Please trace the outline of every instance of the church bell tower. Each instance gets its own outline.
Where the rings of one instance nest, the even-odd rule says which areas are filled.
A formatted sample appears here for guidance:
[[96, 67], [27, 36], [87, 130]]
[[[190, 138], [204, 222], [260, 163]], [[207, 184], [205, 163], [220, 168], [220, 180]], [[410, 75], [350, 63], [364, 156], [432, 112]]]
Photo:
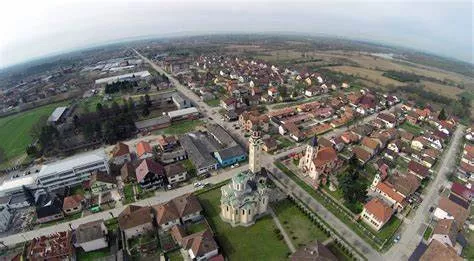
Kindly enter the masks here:
[[254, 131], [249, 139], [249, 170], [253, 173], [257, 174], [256, 173], [260, 172], [261, 168], [260, 153], [261, 155], [262, 146], [262, 142], [259, 131]]

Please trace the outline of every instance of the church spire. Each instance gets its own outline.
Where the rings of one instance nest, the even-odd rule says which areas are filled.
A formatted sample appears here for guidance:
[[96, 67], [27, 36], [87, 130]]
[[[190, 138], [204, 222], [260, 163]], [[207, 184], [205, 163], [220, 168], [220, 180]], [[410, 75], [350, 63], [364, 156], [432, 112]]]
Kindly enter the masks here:
[[311, 146], [313, 147], [317, 147], [318, 145], [318, 139], [316, 134], [311, 141]]

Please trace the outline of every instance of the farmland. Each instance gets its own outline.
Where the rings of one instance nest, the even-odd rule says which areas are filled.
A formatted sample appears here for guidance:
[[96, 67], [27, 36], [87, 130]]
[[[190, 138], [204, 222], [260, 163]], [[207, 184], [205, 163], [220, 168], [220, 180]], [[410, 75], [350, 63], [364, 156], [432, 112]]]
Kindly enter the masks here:
[[0, 141], [1, 139], [0, 147], [5, 153], [7, 161], [24, 154], [26, 148], [33, 140], [30, 134], [30, 131], [33, 126], [38, 120], [49, 116], [56, 107], [66, 104], [66, 102], [61, 102], [40, 107], [24, 112], [2, 118], [0, 118]]

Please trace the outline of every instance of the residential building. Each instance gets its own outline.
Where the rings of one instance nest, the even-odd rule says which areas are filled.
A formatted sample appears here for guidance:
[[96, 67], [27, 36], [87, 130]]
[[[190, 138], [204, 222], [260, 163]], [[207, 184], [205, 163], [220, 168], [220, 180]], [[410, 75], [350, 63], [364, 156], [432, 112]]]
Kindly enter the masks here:
[[317, 240], [313, 242], [299, 248], [290, 256], [290, 261], [335, 261], [339, 260], [325, 245]]
[[175, 136], [171, 136], [159, 135], [157, 139], [158, 144], [160, 148], [163, 152], [168, 152], [172, 151], [175, 146], [177, 146], [177, 138], [176, 140]]
[[438, 207], [434, 210], [433, 214], [434, 218], [438, 220], [445, 219], [454, 219], [459, 229], [461, 229], [463, 225], [467, 219], [469, 215], [469, 205], [467, 209], [460, 205], [445, 197], [441, 197], [438, 203]]
[[153, 157], [153, 151], [151, 146], [150, 143], [149, 143], [145, 141], [141, 141], [136, 145], [136, 149], [137, 157], [140, 159], [144, 159]]
[[89, 183], [91, 191], [93, 194], [97, 194], [109, 191], [116, 188], [117, 186], [116, 178], [106, 173], [100, 172], [96, 172], [91, 175], [91, 178], [89, 182]]
[[413, 160], [411, 160], [408, 165], [408, 172], [416, 176], [421, 180], [427, 177], [430, 173], [428, 168], [420, 163]]
[[120, 170], [120, 176], [123, 182], [129, 183], [130, 182], [134, 181], [136, 178], [135, 168], [132, 163], [128, 162], [124, 164]]
[[432, 240], [423, 254], [419, 260], [422, 261], [463, 261], [464, 259], [460, 257], [457, 253], [455, 249], [437, 240]]
[[[266, 183], [266, 178], [258, 172], [253, 172], [252, 170], [248, 170], [239, 173], [233, 177], [231, 183], [221, 188], [221, 215], [222, 220], [234, 226], [249, 226], [254, 224], [257, 218], [267, 213], [267, 211], [269, 200], [269, 189]], [[255, 150], [255, 153], [261, 153], [261, 150]], [[250, 156], [251, 159], [254, 156]]]
[[72, 215], [78, 213], [82, 211], [82, 205], [84, 198], [85, 197], [79, 194], [74, 194], [76, 195], [69, 196], [64, 198], [63, 202], [63, 206], [62, 208], [63, 212], [67, 215]]
[[184, 181], [187, 179], [187, 172], [183, 164], [179, 163], [173, 163], [175, 164], [170, 164], [165, 166], [165, 174], [167, 178], [168, 182], [169, 185], [174, 184], [179, 182]]
[[394, 213], [394, 210], [386, 203], [380, 199], [376, 198], [372, 198], [369, 202], [365, 204], [363, 210], [361, 214], [362, 221], [363, 221], [371, 227], [377, 231], [379, 231], [390, 219]]
[[179, 149], [169, 152], [165, 152], [160, 155], [160, 161], [165, 164], [168, 164], [184, 160], [188, 158], [188, 156], [185, 150], [183, 149]]
[[155, 189], [163, 186], [165, 182], [165, 173], [164, 169], [162, 165], [149, 158], [142, 161], [135, 170], [137, 183], [138, 182], [142, 189], [149, 190]]
[[202, 218], [201, 211], [202, 213], [202, 208], [196, 196], [192, 194], [186, 194], [179, 197], [173, 199], [165, 203], [158, 205], [152, 207], [156, 218], [156, 222], [161, 229], [166, 230], [170, 229], [172, 226], [186, 223], [191, 222], [198, 220]]
[[136, 237], [154, 230], [153, 223], [153, 218], [151, 212], [150, 207], [144, 207], [133, 205], [128, 205], [120, 214], [118, 217], [119, 226], [124, 235], [127, 240], [131, 238]]
[[[179, 225], [174, 225], [171, 230], [171, 234], [179, 246], [181, 246], [187, 254], [191, 260], [211, 260], [218, 255], [218, 247], [216, 242], [210, 229], [207, 229], [187, 236], [183, 227]], [[224, 260], [222, 257], [222, 261]]]
[[130, 162], [131, 160], [131, 156], [129, 146], [121, 142], [118, 142], [114, 147], [112, 151], [112, 162], [117, 165], [121, 165], [125, 163], [126, 162]]
[[439, 220], [435, 227], [433, 231], [432, 237], [430, 238], [430, 242], [433, 240], [437, 240], [453, 248], [456, 244], [456, 240], [458, 232], [458, 227], [455, 223], [456, 221], [452, 219], [441, 219], [443, 220]]
[[74, 246], [77, 248], [82, 248], [86, 252], [94, 251], [100, 249], [108, 247], [108, 238], [107, 240], [108, 231], [102, 219], [90, 222], [79, 225], [74, 231]]
[[278, 149], [278, 144], [276, 140], [274, 138], [270, 137], [262, 140], [263, 142], [262, 149], [267, 152], [272, 152]]
[[26, 249], [26, 259], [30, 261], [56, 261], [54, 260], [71, 261], [76, 260], [75, 249], [72, 244], [71, 240], [72, 236], [71, 232], [67, 231], [59, 232], [47, 236], [43, 236], [32, 239]]

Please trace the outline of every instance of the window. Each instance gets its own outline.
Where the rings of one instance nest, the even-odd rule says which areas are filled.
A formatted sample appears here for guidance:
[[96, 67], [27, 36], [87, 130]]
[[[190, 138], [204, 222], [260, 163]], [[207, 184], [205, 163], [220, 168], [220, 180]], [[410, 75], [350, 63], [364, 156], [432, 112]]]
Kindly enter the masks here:
[[245, 213], [245, 210], [242, 210], [242, 215], [246, 214]]

